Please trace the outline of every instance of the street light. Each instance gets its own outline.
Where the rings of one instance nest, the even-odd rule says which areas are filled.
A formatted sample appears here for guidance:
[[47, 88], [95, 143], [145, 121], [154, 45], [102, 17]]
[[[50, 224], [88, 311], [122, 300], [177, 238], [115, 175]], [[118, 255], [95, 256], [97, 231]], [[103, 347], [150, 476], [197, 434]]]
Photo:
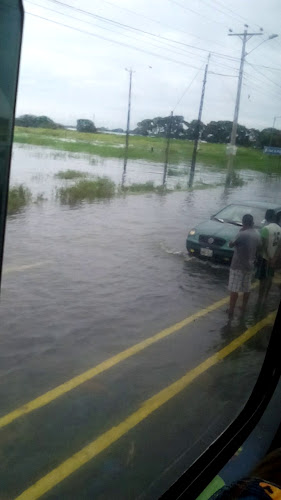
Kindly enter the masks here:
[[269, 36], [268, 37], [268, 38], [264, 40], [250, 51], [251, 52], [246, 53], [247, 56], [256, 49], [261, 46], [261, 45], [269, 40], [271, 40], [278, 37], [278, 34], [273, 34]]
[[253, 36], [262, 35], [264, 30], [261, 27], [260, 32], [254, 33], [248, 33], [248, 25], [244, 25], [245, 28], [243, 33], [236, 33], [230, 32], [227, 36], [238, 36], [242, 41], [242, 51], [241, 56], [238, 82], [236, 99], [234, 115], [231, 135], [230, 142], [230, 146], [228, 149], [229, 154], [227, 166], [227, 173], [226, 184], [228, 187], [231, 183], [233, 172], [233, 168], [234, 156], [236, 153], [236, 138], [239, 112], [242, 84], [244, 65], [247, 55], [248, 55], [257, 48], [263, 43], [267, 41], [277, 37], [278, 35], [274, 34], [270, 35], [267, 39], [263, 40], [260, 44], [255, 47], [248, 53], [246, 53], [246, 44]]

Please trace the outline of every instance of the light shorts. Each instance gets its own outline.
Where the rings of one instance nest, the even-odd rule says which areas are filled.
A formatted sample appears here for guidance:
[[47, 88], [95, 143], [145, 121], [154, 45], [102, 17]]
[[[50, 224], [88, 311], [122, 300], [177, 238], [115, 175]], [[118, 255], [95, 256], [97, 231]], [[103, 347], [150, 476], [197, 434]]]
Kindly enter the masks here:
[[228, 288], [230, 292], [241, 292], [246, 293], [250, 292], [251, 283], [252, 279], [253, 273], [252, 271], [247, 272], [240, 270], [236, 270], [230, 269], [229, 277], [229, 281]]

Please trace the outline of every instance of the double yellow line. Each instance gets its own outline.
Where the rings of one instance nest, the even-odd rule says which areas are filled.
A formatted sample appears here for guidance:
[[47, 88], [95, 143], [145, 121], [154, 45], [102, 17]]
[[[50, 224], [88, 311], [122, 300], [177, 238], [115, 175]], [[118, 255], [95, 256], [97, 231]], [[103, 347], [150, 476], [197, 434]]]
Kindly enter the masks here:
[[89, 461], [98, 455], [123, 436], [155, 411], [182, 391], [193, 381], [203, 373], [233, 352], [250, 339], [263, 328], [273, 323], [276, 313], [273, 312], [260, 322], [248, 329], [241, 335], [230, 343], [225, 347], [188, 372], [178, 380], [165, 388], [144, 402], [139, 409], [130, 415], [116, 426], [110, 429], [95, 439], [90, 443], [43, 477], [17, 497], [15, 500], [36, 500], [46, 493]]
[[123, 361], [140, 352], [159, 341], [181, 330], [186, 326], [214, 311], [224, 305], [228, 302], [228, 297], [226, 297], [197, 312], [177, 323], [138, 343], [126, 349], [84, 372], [38, 397], [0, 418], [0, 427], [1, 429], [20, 417], [45, 406], [61, 396], [74, 389], [100, 374], [115, 366]]

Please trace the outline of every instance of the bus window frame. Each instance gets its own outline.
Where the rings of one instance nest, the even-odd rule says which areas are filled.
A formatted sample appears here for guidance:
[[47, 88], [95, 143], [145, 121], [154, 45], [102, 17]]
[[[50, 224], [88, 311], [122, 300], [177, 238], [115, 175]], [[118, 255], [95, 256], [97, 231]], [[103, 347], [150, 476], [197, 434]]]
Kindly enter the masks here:
[[[278, 383], [281, 373], [281, 366], [279, 355], [281, 344], [280, 330], [281, 324], [281, 305], [279, 307], [263, 365], [254, 388], [247, 402], [238, 416], [223, 432], [168, 490], [162, 495], [161, 499], [165, 500], [185, 498], [192, 499], [198, 496], [233, 455], [242, 444], [256, 426], [268, 405]], [[3, 213], [1, 215], [3, 223], [0, 227], [0, 286], [3, 260], [3, 253], [6, 221], [11, 158], [13, 137], [13, 126], [11, 128], [8, 159], [6, 163], [5, 183], [0, 186], [0, 200], [2, 200]], [[14, 83], [14, 104], [11, 119], [14, 124], [18, 80], [24, 15], [22, 0], [5, 0], [18, 7], [18, 13], [21, 17], [21, 31], [19, 39], [16, 79]]]
[[[24, 17], [24, 12], [22, 0], [6, 0], [2, 3], [0, 0], [0, 11], [1, 15], [0, 26], [5, 24], [6, 32], [10, 31], [10, 37], [3, 51], [4, 55], [6, 50], [12, 53], [14, 66], [11, 63], [11, 59], [6, 58], [7, 65], [5, 65], [5, 54], [1, 60], [1, 70], [2, 78], [8, 78], [9, 84], [8, 97], [3, 91], [3, 95], [7, 98], [7, 103], [11, 102], [12, 104], [7, 122], [7, 127], [3, 129], [4, 136], [4, 141], [0, 143], [0, 237], [0, 292], [1, 290], [1, 283], [6, 225], [11, 163], [12, 150], [14, 131], [14, 126], [20, 63]], [[8, 9], [12, 9], [14, 9], [18, 18], [13, 19], [15, 24], [12, 28], [17, 24], [20, 30], [14, 38], [14, 29], [9, 30], [9, 18], [11, 14], [10, 10], [7, 16]], [[14, 45], [13, 49], [9, 50], [11, 41]], [[3, 81], [0, 76], [0, 92], [2, 88], [1, 81]], [[1, 161], [4, 162], [1, 169]]]

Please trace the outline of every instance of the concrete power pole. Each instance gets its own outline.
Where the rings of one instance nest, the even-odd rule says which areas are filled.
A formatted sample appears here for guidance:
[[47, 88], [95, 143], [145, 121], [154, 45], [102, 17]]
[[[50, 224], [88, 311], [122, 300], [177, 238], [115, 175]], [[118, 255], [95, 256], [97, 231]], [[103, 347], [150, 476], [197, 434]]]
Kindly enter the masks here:
[[209, 54], [207, 63], [205, 69], [204, 77], [203, 82], [201, 97], [199, 109], [198, 118], [197, 124], [195, 132], [195, 137], [192, 157], [191, 164], [190, 174], [188, 186], [192, 188], [194, 178], [196, 162], [196, 158], [197, 154], [198, 144], [200, 136], [200, 124], [201, 120], [204, 101], [205, 89], [207, 80], [208, 68], [210, 58], [210, 54]]
[[163, 178], [163, 186], [166, 186], [167, 174], [169, 160], [170, 140], [171, 136], [171, 132], [173, 117], [173, 111], [171, 111], [169, 120], [167, 128], [167, 138], [165, 154], [165, 160]]
[[126, 67], [126, 69], [129, 73], [129, 84], [128, 105], [127, 121], [126, 136], [125, 148], [124, 157], [124, 162], [122, 180], [122, 186], [123, 186], [125, 182], [127, 165], [128, 155], [129, 138], [130, 122], [131, 104], [131, 100], [132, 80], [132, 76], [133, 72], [131, 68], [129, 71]]
[[233, 167], [234, 157], [236, 154], [236, 140], [238, 121], [240, 102], [242, 84], [244, 64], [246, 55], [246, 44], [248, 40], [254, 36], [258, 36], [263, 34], [262, 30], [257, 33], [247, 33], [248, 25], [245, 25], [244, 33], [229, 33], [228, 36], [238, 36], [242, 41], [242, 48], [240, 64], [238, 83], [234, 115], [230, 143], [227, 150], [229, 157], [228, 156], [226, 185], [230, 185], [232, 180], [233, 172]]

